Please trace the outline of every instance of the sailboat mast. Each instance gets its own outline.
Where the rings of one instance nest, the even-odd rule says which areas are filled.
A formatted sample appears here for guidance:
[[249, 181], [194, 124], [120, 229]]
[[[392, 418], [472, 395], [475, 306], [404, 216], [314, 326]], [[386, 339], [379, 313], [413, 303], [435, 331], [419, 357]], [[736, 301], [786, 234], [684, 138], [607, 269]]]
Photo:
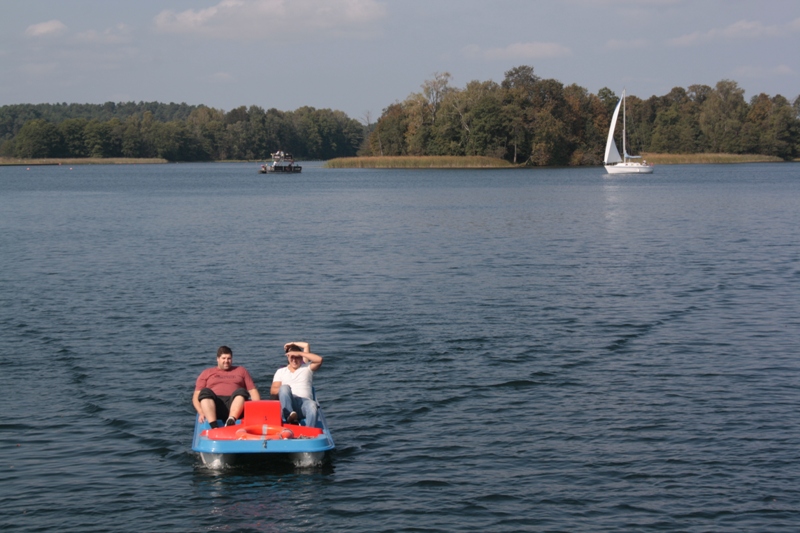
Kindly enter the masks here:
[[626, 163], [627, 159], [626, 138], [626, 112], [625, 91], [624, 89], [622, 94], [623, 102], [623, 155], [623, 159]]

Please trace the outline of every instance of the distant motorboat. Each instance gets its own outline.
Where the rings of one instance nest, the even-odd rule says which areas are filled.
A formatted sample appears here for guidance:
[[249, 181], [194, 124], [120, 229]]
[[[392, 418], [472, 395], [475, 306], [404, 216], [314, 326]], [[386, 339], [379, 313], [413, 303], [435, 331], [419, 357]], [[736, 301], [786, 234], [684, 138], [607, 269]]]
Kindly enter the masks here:
[[302, 167], [296, 164], [293, 155], [279, 151], [271, 154], [272, 158], [272, 164], [263, 164], [259, 170], [259, 172], [264, 174], [269, 173], [299, 173], [302, 171]]
[[[608, 174], [650, 174], [654, 172], [654, 167], [645, 161], [640, 162], [631, 160], [641, 159], [641, 156], [632, 156], [627, 153], [626, 148], [626, 115], [625, 102], [626, 94], [624, 89], [622, 95], [614, 111], [612, 118], [607, 140], [604, 159], [604, 165]], [[623, 149], [624, 156], [621, 156], [614, 140], [614, 135], [620, 108], [621, 106], [623, 110], [623, 129], [622, 133]]]

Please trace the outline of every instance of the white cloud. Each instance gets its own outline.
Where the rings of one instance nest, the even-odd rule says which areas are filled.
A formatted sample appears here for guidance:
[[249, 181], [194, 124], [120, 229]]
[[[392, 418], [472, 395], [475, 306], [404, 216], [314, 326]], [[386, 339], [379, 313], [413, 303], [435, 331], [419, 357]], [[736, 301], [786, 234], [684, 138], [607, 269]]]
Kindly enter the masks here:
[[130, 28], [123, 24], [118, 24], [117, 26], [105, 30], [101, 32], [94, 30], [89, 30], [85, 32], [79, 33], [74, 37], [76, 41], [89, 44], [122, 44], [130, 42]]
[[49, 21], [32, 25], [25, 30], [25, 35], [33, 37], [37, 37], [55, 35], [62, 33], [67, 28], [64, 24], [58, 20], [51, 20]]
[[160, 32], [182, 34], [194, 34], [208, 37], [230, 39], [267, 39], [318, 33], [358, 35], [374, 31], [373, 24], [386, 16], [386, 8], [376, 0], [223, 0], [210, 8], [177, 12], [165, 9], [155, 17], [155, 26]]
[[748, 66], [740, 66], [734, 70], [734, 75], [737, 77], [755, 79], [762, 79], [776, 76], [791, 76], [795, 75], [794, 69], [786, 65], [778, 65], [773, 67], [755, 66], [750, 65]]
[[647, 47], [650, 43], [645, 39], [624, 40], [616, 39], [612, 39], [606, 42], [606, 48], [612, 50], [628, 50]]
[[796, 19], [784, 25], [765, 25], [758, 21], [741, 20], [724, 28], [714, 28], [707, 31], [688, 34], [669, 40], [669, 44], [676, 46], [688, 46], [724, 40], [770, 38], [779, 37], [788, 33], [800, 31], [800, 19]]
[[69, 31], [59, 23], [30, 30], [30, 34], [52, 35], [56, 32], [64, 32], [61, 37], [42, 46], [38, 43], [27, 50], [25, 61], [19, 68], [27, 76], [34, 78], [51, 77], [63, 86], [66, 79], [72, 79], [79, 74], [115, 71], [131, 68], [134, 63], [141, 62], [141, 56], [138, 49], [131, 44], [134, 36], [127, 25], [119, 24], [105, 31], [89, 30], [78, 33]]
[[464, 52], [467, 57], [494, 60], [520, 60], [549, 58], [569, 56], [573, 54], [569, 48], [556, 43], [542, 42], [531, 42], [527, 43], [515, 43], [502, 48], [495, 48], [483, 49], [476, 45], [471, 45], [465, 48]]

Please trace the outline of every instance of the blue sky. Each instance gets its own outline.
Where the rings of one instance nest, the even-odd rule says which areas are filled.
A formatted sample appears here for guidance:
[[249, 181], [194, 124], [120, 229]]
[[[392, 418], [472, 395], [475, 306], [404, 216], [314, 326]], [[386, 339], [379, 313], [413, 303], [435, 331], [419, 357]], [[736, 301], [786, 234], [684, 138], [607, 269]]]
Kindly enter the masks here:
[[369, 111], [375, 120], [386, 106], [406, 98], [435, 73], [450, 72], [452, 86], [463, 87], [471, 80], [502, 82], [505, 71], [520, 65], [532, 65], [537, 75], [579, 85], [594, 93], [603, 87], [645, 98], [694, 84], [714, 85], [723, 78], [737, 81], [748, 99], [762, 92], [794, 99], [800, 92], [800, 1], [796, 0], [170, 0], [109, 1], [105, 0], [8, 0], [0, 4], [0, 105], [23, 103], [150, 101], [204, 104], [227, 111], [240, 105], [293, 110], [303, 105], [341, 110], [359, 120]]

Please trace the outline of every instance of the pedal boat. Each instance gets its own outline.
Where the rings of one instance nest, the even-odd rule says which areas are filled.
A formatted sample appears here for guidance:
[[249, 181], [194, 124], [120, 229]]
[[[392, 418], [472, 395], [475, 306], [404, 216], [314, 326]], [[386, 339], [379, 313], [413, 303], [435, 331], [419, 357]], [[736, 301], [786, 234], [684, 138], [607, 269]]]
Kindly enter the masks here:
[[329, 453], [335, 446], [321, 410], [319, 414], [319, 427], [308, 427], [303, 425], [282, 423], [280, 402], [276, 400], [245, 401], [243, 418], [234, 425], [224, 427], [212, 428], [207, 421], [200, 423], [198, 415], [196, 419], [192, 449], [199, 453], [204, 465], [214, 469], [243, 464], [262, 463], [290, 463], [298, 467], [306, 467], [322, 465], [329, 457]]

